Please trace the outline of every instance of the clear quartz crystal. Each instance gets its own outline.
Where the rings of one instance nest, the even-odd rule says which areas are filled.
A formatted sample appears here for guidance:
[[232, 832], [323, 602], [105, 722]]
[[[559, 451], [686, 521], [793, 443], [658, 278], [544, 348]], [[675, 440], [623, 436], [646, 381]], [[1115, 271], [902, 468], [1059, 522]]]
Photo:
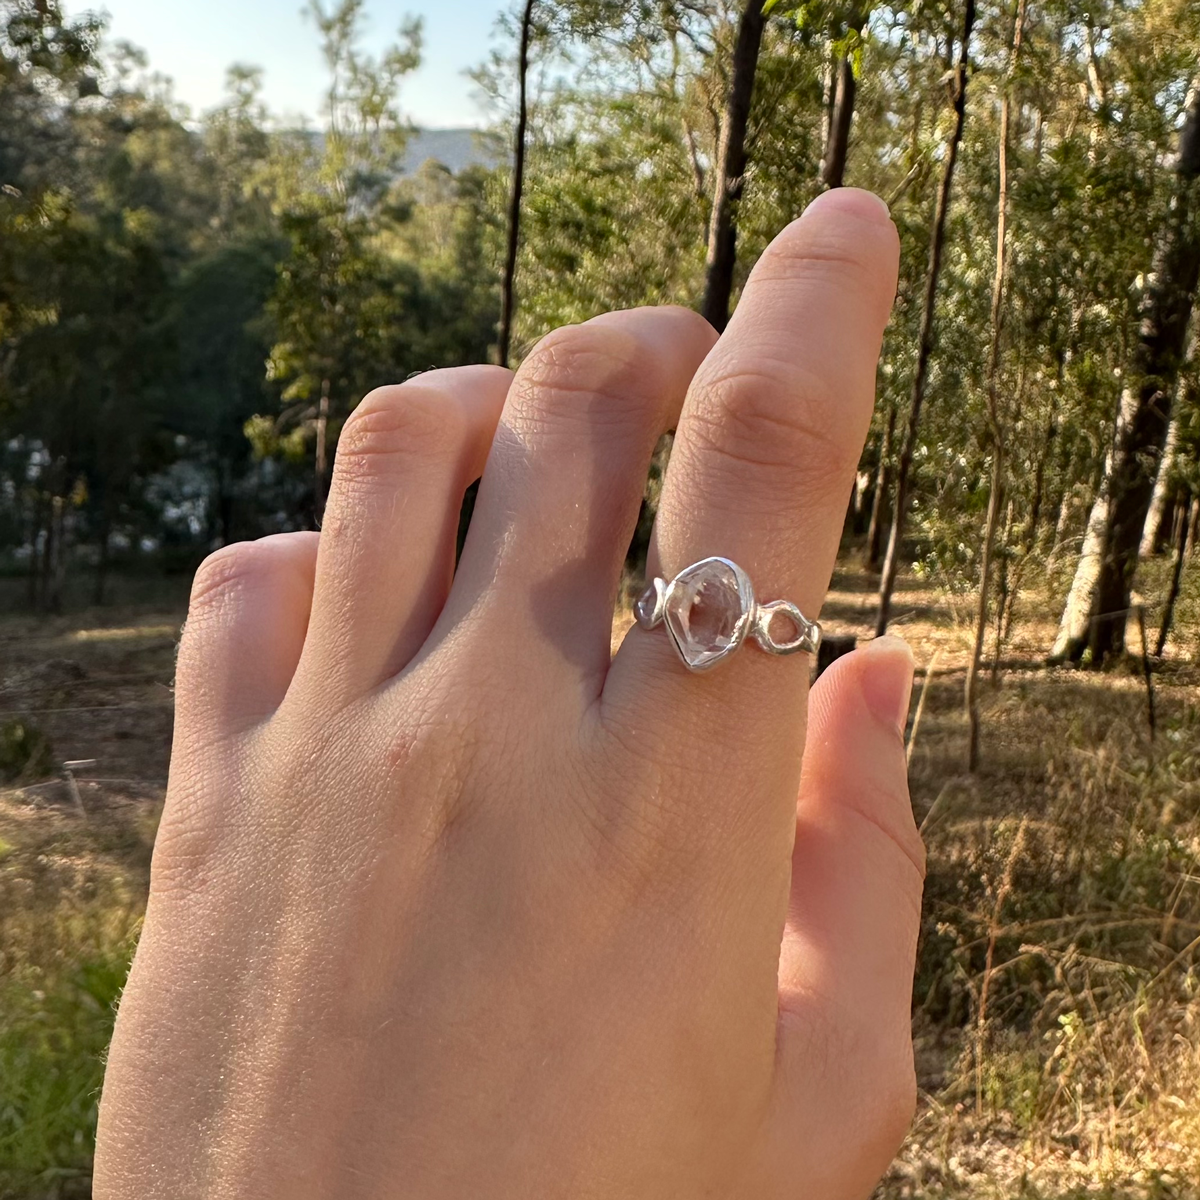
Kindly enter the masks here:
[[665, 615], [681, 653], [690, 666], [700, 667], [713, 663], [729, 652], [739, 638], [739, 627], [745, 612], [735, 572], [728, 564], [714, 560], [707, 560], [685, 570], [673, 582], [665, 607]]

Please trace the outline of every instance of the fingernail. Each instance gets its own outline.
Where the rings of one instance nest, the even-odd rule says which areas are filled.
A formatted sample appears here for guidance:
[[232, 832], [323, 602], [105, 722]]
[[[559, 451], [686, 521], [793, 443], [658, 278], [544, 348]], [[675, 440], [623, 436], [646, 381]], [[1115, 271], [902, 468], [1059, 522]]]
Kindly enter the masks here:
[[806, 211], [834, 207], [849, 214], [873, 221], [890, 221], [890, 211], [886, 203], [874, 193], [862, 189], [846, 187], [829, 189], [814, 199]]
[[869, 642], [864, 649], [868, 657], [860, 676], [861, 685], [867, 704], [879, 721], [895, 729], [902, 735], [906, 727], [914, 673], [914, 659], [910, 648], [902, 638], [884, 635]]

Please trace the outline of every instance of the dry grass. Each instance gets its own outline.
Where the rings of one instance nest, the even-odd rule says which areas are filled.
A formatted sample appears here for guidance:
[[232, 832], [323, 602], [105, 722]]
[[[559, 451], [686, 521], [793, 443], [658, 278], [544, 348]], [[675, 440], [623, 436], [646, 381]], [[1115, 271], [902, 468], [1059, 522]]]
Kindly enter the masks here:
[[[1044, 667], [1039, 660], [1053, 638], [1054, 599], [1026, 595], [998, 678], [983, 688], [983, 764], [977, 776], [966, 773], [967, 725], [962, 711], [964, 672], [970, 647], [968, 607], [910, 580], [897, 608], [920, 665], [939, 655], [911, 762], [912, 800], [930, 852], [924, 926], [914, 999], [921, 1104], [913, 1134], [878, 1197], [958, 1198], [1187, 1197], [1200, 1195], [1200, 674], [1173, 640], [1155, 676], [1158, 735], [1151, 740], [1141, 665], [1133, 661], [1104, 674]], [[873, 602], [859, 574], [840, 575], [830, 606], [833, 627], [862, 633]]]
[[[161, 803], [169, 751], [173, 646], [179, 619], [125, 611], [115, 628], [112, 613], [53, 620], [8, 619], [0, 624], [0, 731], [15, 724], [37, 731], [37, 757], [23, 767], [11, 756], [2, 773], [21, 777], [0, 783], [0, 1197], [55, 1200], [89, 1196], [92, 1143], [104, 1050], [111, 1032], [114, 1004], [123, 983], [139, 926], [148, 880], [149, 855]], [[59, 768], [64, 760], [94, 759], [96, 766], [80, 771], [81, 814]]]
[[[910, 639], [921, 667], [939, 656], [911, 760], [913, 798], [930, 850], [925, 925], [913, 1004], [922, 1102], [912, 1136], [878, 1197], [1074, 1200], [1085, 1196], [1152, 1200], [1200, 1196], [1200, 673], [1174, 639], [1155, 678], [1159, 734], [1149, 739], [1144, 685], [1135, 664], [1103, 675], [1042, 667], [1056, 605], [1033, 594], [1024, 597], [999, 679], [983, 686], [983, 769], [966, 774], [962, 684], [969, 645], [970, 601], [909, 579], [897, 600], [897, 630]], [[86, 1197], [95, 1101], [112, 1006], [137, 929], [169, 750], [173, 642], [180, 613], [124, 608], [67, 620], [0, 620], [0, 714], [20, 713], [50, 739], [54, 760], [96, 759], [96, 767], [79, 772], [86, 820], [75, 811], [65, 783], [35, 778], [0, 790], [0, 1197]], [[849, 567], [838, 574], [822, 619], [834, 631], [866, 634], [873, 608], [873, 582]], [[1200, 626], [1200, 594], [1192, 586], [1181, 603], [1181, 627]]]

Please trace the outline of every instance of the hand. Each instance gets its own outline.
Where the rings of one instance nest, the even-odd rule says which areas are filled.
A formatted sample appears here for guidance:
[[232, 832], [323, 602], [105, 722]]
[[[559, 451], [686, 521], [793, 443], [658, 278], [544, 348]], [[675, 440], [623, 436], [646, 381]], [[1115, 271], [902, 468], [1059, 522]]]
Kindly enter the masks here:
[[[872, 404], [875, 365], [896, 282], [898, 237], [879, 200], [849, 189], [826, 193], [762, 255], [724, 337], [684, 309], [614, 312], [544, 338], [516, 374], [483, 366], [436, 372], [368, 395], [343, 428], [323, 532], [277, 536], [220, 550], [198, 572], [179, 656], [175, 746], [145, 925], [110, 1051], [94, 1179], [97, 1199], [528, 1198], [865, 1198], [899, 1145], [915, 1097], [908, 1016], [924, 862], [907, 797], [902, 733], [912, 666], [903, 644], [887, 638], [836, 662], [808, 699], [808, 657], [772, 658], [749, 644], [709, 675], [684, 671], [663, 630], [633, 629], [610, 658], [612, 607], [653, 447], [664, 428], [678, 429], [657, 523], [651, 570], [665, 576], [714, 553], [740, 563], [764, 599], [789, 598], [815, 616], [825, 593]], [[482, 469], [483, 480], [461, 565], [452, 580], [458, 502]]]

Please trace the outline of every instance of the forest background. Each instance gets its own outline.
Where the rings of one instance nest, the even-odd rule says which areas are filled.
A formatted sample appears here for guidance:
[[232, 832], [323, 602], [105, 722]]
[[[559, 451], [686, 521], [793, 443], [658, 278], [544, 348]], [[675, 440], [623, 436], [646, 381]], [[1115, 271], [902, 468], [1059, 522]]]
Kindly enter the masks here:
[[[0, 1197], [86, 1196], [100, 1057], [137, 929], [169, 735], [169, 658], [187, 578], [203, 554], [226, 542], [318, 525], [339, 428], [366, 391], [434, 366], [519, 359], [545, 331], [616, 307], [681, 302], [722, 327], [760, 250], [823, 189], [851, 183], [888, 200], [903, 243], [900, 287], [879, 370], [877, 412], [847, 514], [842, 563], [826, 616], [836, 636], [897, 628], [915, 643], [922, 676], [909, 733], [915, 807], [930, 846], [930, 888], [914, 1005], [923, 1092], [916, 1132], [881, 1195], [1196, 1196], [1200, 1170], [1200, 591], [1187, 570], [1200, 532], [1200, 357], [1192, 312], [1200, 269], [1200, 7], [1188, 0], [806, 0], [523, 0], [499, 21], [492, 55], [473, 75], [494, 119], [462, 167], [414, 161], [402, 85], [421, 60], [421, 24], [407, 20], [382, 54], [362, 51], [363, 0], [311, 0], [307, 10], [327, 68], [325, 107], [315, 128], [296, 128], [267, 111], [255, 67], [232, 65], [222, 105], [190, 114], [138, 50], [107, 38], [102, 18], [49, 0], [0, 0]], [[635, 589], [670, 438], [657, 453], [628, 567]]]

